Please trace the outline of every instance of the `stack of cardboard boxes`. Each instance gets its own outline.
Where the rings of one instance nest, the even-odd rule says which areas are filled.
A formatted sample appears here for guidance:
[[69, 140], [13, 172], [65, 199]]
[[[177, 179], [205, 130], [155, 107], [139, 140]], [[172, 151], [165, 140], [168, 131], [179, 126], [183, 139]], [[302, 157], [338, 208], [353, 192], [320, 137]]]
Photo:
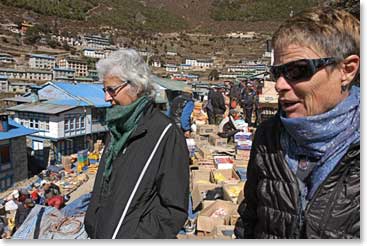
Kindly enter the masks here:
[[[190, 187], [191, 191], [192, 207], [193, 211], [197, 212], [195, 233], [188, 235], [182, 235], [178, 238], [213, 239], [232, 239], [234, 226], [239, 216], [237, 212], [238, 206], [244, 198], [243, 190], [246, 183], [246, 172], [250, 154], [251, 142], [252, 134], [247, 132], [240, 134], [235, 137], [235, 144], [227, 144], [227, 138], [220, 138], [217, 134], [218, 126], [214, 125], [198, 125], [196, 133], [191, 134], [196, 147], [194, 156], [192, 158]], [[249, 148], [241, 148], [245, 143]], [[191, 147], [193, 142], [189, 140]]]

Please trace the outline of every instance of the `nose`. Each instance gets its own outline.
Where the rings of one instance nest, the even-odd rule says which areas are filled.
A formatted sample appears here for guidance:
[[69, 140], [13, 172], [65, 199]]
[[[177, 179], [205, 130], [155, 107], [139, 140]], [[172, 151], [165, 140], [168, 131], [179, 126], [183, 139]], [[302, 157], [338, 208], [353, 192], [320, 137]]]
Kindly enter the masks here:
[[284, 77], [282, 74], [276, 81], [275, 86], [275, 90], [279, 93], [283, 91], [286, 91], [291, 89], [292, 88], [291, 86]]
[[105, 92], [104, 99], [106, 102], [111, 102], [113, 99], [109, 93]]

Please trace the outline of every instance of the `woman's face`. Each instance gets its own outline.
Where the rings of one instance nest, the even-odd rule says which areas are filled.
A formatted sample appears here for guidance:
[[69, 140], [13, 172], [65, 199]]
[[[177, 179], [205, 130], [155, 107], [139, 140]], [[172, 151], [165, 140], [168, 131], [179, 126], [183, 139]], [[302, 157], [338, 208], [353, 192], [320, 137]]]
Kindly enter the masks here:
[[128, 92], [129, 88], [131, 85], [126, 83], [125, 81], [121, 81], [117, 76], [111, 75], [106, 75], [103, 80], [105, 92], [105, 102], [109, 102], [113, 105], [120, 105], [125, 106], [130, 104], [136, 100], [138, 98], [135, 96], [131, 96]]
[[[288, 118], [292, 118], [303, 117], [321, 114], [328, 111], [334, 107], [346, 97], [349, 93], [341, 93], [342, 72], [336, 66], [333, 70], [329, 65], [317, 71], [310, 79], [304, 81], [290, 82], [285, 79], [282, 74], [276, 81], [275, 88], [278, 91], [281, 108], [285, 113]], [[275, 50], [274, 57], [274, 65], [279, 65], [302, 59], [315, 59], [324, 58], [326, 57], [309, 48], [296, 45], [291, 45], [280, 50]]]

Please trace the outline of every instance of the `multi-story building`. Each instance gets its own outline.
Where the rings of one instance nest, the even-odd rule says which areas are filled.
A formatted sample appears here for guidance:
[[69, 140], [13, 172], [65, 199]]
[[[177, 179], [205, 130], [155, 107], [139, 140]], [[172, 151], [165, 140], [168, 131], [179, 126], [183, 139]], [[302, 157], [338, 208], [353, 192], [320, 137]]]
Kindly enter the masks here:
[[60, 59], [57, 63], [59, 68], [66, 68], [73, 69], [75, 72], [75, 76], [78, 77], [84, 77], [88, 76], [88, 66], [87, 62], [73, 58], [68, 57], [66, 58]]
[[75, 71], [74, 69], [66, 68], [56, 67], [58, 68], [53, 68], [53, 79], [56, 80], [60, 78], [74, 78], [75, 76]]
[[52, 72], [50, 71], [45, 70], [25, 69], [16, 69], [0, 68], [0, 75], [2, 75], [6, 76], [10, 79], [14, 79], [31, 80], [36, 80], [43, 81], [52, 80]]
[[93, 35], [91, 36], [84, 36], [83, 41], [83, 45], [87, 48], [100, 49], [104, 49], [109, 47], [112, 45], [109, 39], [107, 38], [102, 37], [98, 35]]
[[8, 83], [8, 92], [16, 93], [19, 94], [23, 94], [27, 93], [31, 91], [30, 87], [36, 85], [36, 84], [23, 81], [15, 80], [10, 80]]
[[47, 55], [39, 54], [31, 54], [29, 60], [29, 66], [30, 68], [43, 69], [47, 69], [49, 70], [55, 67], [55, 57]]
[[193, 69], [198, 68], [203, 69], [207, 69], [212, 68], [214, 64], [213, 59], [200, 59], [186, 58], [185, 60], [185, 64], [191, 66]]
[[24, 96], [37, 98], [41, 100], [30, 103], [24, 103], [8, 108], [7, 111], [14, 112], [13, 119], [20, 124], [31, 129], [38, 130], [38, 132], [33, 134], [28, 137], [36, 154], [34, 159], [43, 164], [40, 168], [45, 168], [50, 160], [60, 162], [63, 155], [68, 155], [87, 148], [88, 148], [86, 138], [97, 139], [104, 139], [107, 129], [104, 120], [105, 112], [106, 108], [110, 106], [110, 103], [104, 101], [103, 85], [101, 84], [56, 82], [49, 82], [40, 87], [37, 97], [34, 92]]
[[99, 59], [104, 58], [106, 57], [106, 53], [104, 51], [100, 50], [98, 50], [90, 48], [86, 48], [84, 49], [83, 50], [83, 54], [85, 57], [89, 57]]

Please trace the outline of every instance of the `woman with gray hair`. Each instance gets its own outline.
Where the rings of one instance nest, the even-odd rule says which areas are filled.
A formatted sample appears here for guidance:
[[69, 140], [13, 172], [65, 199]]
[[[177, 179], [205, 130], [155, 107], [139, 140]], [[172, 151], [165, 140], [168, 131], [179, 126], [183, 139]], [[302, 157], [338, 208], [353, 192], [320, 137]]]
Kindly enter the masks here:
[[85, 228], [90, 238], [108, 239], [123, 238], [175, 238], [177, 234], [186, 221], [189, 192], [189, 155], [185, 139], [180, 131], [170, 119], [154, 107], [153, 99], [154, 90], [150, 80], [151, 73], [147, 65], [134, 49], [120, 49], [97, 63], [97, 70], [104, 84], [105, 100], [111, 102], [112, 107], [107, 109], [106, 120], [110, 133], [105, 150], [102, 155], [92, 194], [91, 202], [88, 208], [85, 219]]
[[264, 122], [258, 127], [254, 139], [247, 171], [247, 180], [244, 192], [245, 198], [238, 210], [241, 217], [236, 223], [235, 235], [240, 238], [360, 238], [360, 88], [353, 85], [359, 73], [360, 24], [357, 19], [345, 11], [328, 8], [313, 8], [294, 16], [281, 25], [274, 35], [272, 41], [274, 52], [274, 64], [269, 69], [275, 83], [275, 88], [279, 95], [280, 110], [276, 116]]

